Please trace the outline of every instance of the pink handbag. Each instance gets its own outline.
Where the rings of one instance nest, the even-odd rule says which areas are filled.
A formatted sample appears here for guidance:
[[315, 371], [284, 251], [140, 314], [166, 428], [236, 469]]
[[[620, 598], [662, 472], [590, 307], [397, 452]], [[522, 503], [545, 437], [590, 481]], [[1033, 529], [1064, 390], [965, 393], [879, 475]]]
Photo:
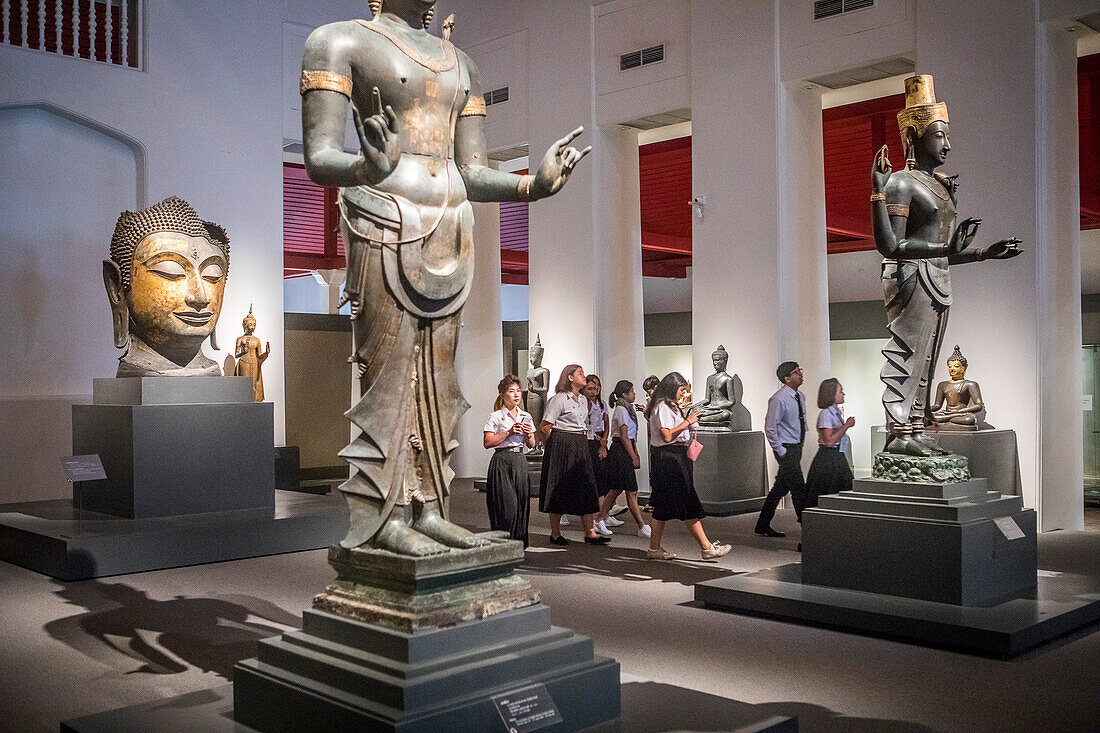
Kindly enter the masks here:
[[687, 449], [687, 456], [693, 461], [695, 461], [703, 449], [703, 444], [693, 438]]

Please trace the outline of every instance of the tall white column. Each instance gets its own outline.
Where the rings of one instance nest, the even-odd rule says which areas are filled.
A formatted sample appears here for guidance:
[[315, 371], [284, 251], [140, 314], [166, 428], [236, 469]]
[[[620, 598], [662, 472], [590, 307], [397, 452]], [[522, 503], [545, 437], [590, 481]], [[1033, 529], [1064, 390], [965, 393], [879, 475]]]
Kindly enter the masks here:
[[777, 160], [779, 229], [779, 322], [781, 359], [798, 361], [804, 370], [808, 433], [803, 458], [804, 469], [808, 469], [815, 453], [816, 395], [821, 381], [832, 376], [830, 368], [827, 251], [824, 188], [824, 156], [822, 142], [821, 90], [801, 82], [791, 82], [777, 85], [779, 105], [779, 155]]
[[[776, 205], [778, 185], [776, 163], [779, 153], [776, 53], [776, 20], [772, 1], [718, 2], [698, 0], [692, 4], [691, 34], [692, 44], [693, 194], [708, 199], [702, 218], [693, 220], [693, 379], [693, 384], [703, 384], [711, 369], [711, 352], [722, 343], [730, 354], [729, 371], [742, 377], [745, 404], [751, 414], [754, 429], [761, 429], [768, 398], [779, 386], [774, 373], [780, 360], [801, 358], [798, 353], [785, 353], [780, 335], [780, 288], [779, 218]], [[737, 29], [735, 42], [731, 42], [730, 29]]]
[[474, 248], [475, 254], [473, 287], [462, 311], [462, 324], [456, 356], [456, 372], [463, 395], [471, 407], [458, 423], [453, 436], [460, 444], [451, 462], [451, 467], [459, 477], [484, 477], [491, 454], [482, 445], [484, 423], [497, 395], [496, 387], [503, 374], [503, 355], [501, 321], [501, 287], [499, 203], [480, 203], [474, 205]]
[[[639, 156], [637, 130], [610, 124], [600, 128], [593, 137], [594, 151], [590, 156], [597, 189], [600, 193], [595, 221], [595, 249], [598, 253], [596, 372], [602, 377], [605, 400], [621, 378], [634, 382], [636, 393], [642, 395], [641, 384], [645, 377], [641, 244]], [[638, 474], [642, 489], [648, 486], [648, 451], [639, 450], [643, 465]], [[644, 426], [639, 427], [639, 446], [645, 443]]]
[[[1079, 234], [1071, 220], [1077, 218], [1076, 157], [1072, 44], [1038, 22], [1036, 0], [1003, 0], [997, 3], [960, 3], [947, 0], [917, 0], [917, 73], [933, 74], [937, 97], [948, 104], [953, 149], [943, 170], [960, 173], [959, 216], [984, 219], [973, 246], [985, 248], [998, 239], [1016, 235], [1023, 240], [1024, 254], [1012, 260], [977, 263], [952, 267], [954, 301], [943, 353], [958, 343], [980, 379], [992, 424], [1017, 431], [1026, 506], [1037, 508], [1042, 530], [1082, 528], [1082, 503]], [[900, 147], [892, 146], [896, 166], [900, 161]], [[944, 375], [942, 358], [936, 372]]]

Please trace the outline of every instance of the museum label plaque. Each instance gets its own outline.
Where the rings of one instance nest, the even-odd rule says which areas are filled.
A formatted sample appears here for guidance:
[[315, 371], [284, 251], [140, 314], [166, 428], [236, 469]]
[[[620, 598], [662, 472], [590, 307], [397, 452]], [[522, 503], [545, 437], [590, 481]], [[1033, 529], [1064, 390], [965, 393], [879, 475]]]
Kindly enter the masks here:
[[98, 454], [70, 456], [62, 459], [62, 466], [66, 476], [66, 480], [71, 483], [104, 479], [108, 478]]
[[492, 700], [509, 733], [525, 733], [540, 730], [564, 721], [546, 687], [541, 683], [527, 686], [493, 697]]

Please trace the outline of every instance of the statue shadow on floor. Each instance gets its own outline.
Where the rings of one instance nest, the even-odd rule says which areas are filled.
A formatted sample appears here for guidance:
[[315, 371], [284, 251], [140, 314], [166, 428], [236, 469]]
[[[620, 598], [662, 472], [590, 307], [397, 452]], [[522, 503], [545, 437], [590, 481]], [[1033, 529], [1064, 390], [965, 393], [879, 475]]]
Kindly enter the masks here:
[[[689, 556], [669, 561], [647, 561], [644, 549], [626, 547], [618, 549], [613, 546], [591, 546], [579, 541], [574, 541], [566, 548], [547, 548], [536, 545], [525, 554], [524, 564], [518, 569], [521, 574], [563, 575], [574, 574], [613, 577], [628, 581], [657, 581], [680, 584], [691, 587], [697, 583], [738, 574], [712, 561], [704, 561]], [[541, 536], [534, 536], [534, 541], [540, 544], [546, 540]]]
[[68, 603], [84, 608], [85, 612], [48, 622], [42, 629], [52, 638], [121, 674], [179, 674], [192, 667], [230, 679], [236, 662], [255, 656], [258, 641], [301, 626], [301, 618], [282, 609], [272, 603], [252, 596], [224, 594], [201, 597], [176, 596], [165, 600], [151, 598], [147, 592], [124, 583], [89, 580], [69, 583], [57, 581], [60, 586], [54, 593]]
[[780, 702], [751, 704], [673, 685], [656, 682], [635, 682], [623, 680], [622, 691], [623, 716], [619, 730], [635, 732], [694, 731], [726, 731], [744, 729], [754, 730], [761, 721], [778, 716], [797, 717], [799, 730], [809, 731], [829, 731], [833, 733], [931, 733], [932, 729], [922, 725], [896, 720], [862, 718], [845, 716], [822, 706], [798, 702]]

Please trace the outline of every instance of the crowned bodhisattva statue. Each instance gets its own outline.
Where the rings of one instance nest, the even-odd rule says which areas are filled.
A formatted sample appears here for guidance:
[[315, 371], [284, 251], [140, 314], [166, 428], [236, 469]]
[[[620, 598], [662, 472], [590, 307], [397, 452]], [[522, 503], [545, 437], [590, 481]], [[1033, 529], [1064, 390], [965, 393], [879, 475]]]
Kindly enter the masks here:
[[215, 223], [201, 220], [186, 201], [174, 196], [141, 211], [120, 213], [110, 245], [110, 259], [103, 261], [103, 279], [112, 310], [115, 347], [123, 350], [116, 377], [187, 376], [222, 376], [219, 365], [202, 354], [202, 344], [207, 338], [216, 350], [215, 329], [222, 305], [229, 263], [229, 241], [225, 231]]
[[[353, 361], [358, 368], [360, 398], [347, 413], [358, 434], [340, 454], [352, 465], [352, 476], [340, 487], [349, 504], [350, 526], [343, 548], [370, 547], [402, 555], [423, 556], [482, 545], [489, 541], [449, 522], [445, 502], [453, 473], [447, 464], [457, 444], [452, 438], [453, 426], [468, 407], [460, 392], [454, 366], [461, 310], [471, 287], [474, 267], [471, 202], [534, 201], [557, 193], [589, 149], [579, 150], [569, 145], [583, 130], [578, 128], [551, 146], [533, 175], [518, 175], [489, 168], [484, 139], [482, 84], [475, 64], [449, 41], [426, 32], [435, 3], [422, 0], [373, 1], [374, 19], [330, 23], [313, 32], [306, 43], [302, 75], [304, 156], [308, 174], [317, 184], [339, 187], [340, 229], [349, 250], [345, 298], [352, 304]], [[345, 152], [344, 132], [349, 104], [358, 136], [356, 152]]]
[[257, 321], [250, 305], [250, 310], [241, 323], [245, 334], [237, 338], [234, 353], [236, 361], [233, 373], [237, 376], [249, 377], [252, 381], [254, 402], [263, 402], [265, 397], [264, 392], [262, 372], [262, 365], [270, 355], [271, 349], [270, 342], [266, 342], [266, 349], [261, 352], [260, 339], [254, 335], [257, 327]]
[[949, 266], [992, 259], [1008, 259], [1021, 254], [1016, 237], [997, 241], [985, 249], [970, 249], [981, 219], [968, 218], [956, 225], [956, 178], [937, 173], [951, 148], [946, 104], [936, 101], [931, 76], [919, 75], [905, 80], [906, 106], [898, 116], [899, 128], [906, 153], [906, 169], [893, 174], [884, 145], [873, 163], [871, 205], [876, 248], [883, 257], [882, 277], [890, 338], [882, 351], [887, 361], [879, 376], [885, 385], [883, 398], [890, 434], [885, 447], [887, 453], [926, 457], [945, 453], [924, 436], [925, 427], [934, 421], [930, 392], [952, 300]]

